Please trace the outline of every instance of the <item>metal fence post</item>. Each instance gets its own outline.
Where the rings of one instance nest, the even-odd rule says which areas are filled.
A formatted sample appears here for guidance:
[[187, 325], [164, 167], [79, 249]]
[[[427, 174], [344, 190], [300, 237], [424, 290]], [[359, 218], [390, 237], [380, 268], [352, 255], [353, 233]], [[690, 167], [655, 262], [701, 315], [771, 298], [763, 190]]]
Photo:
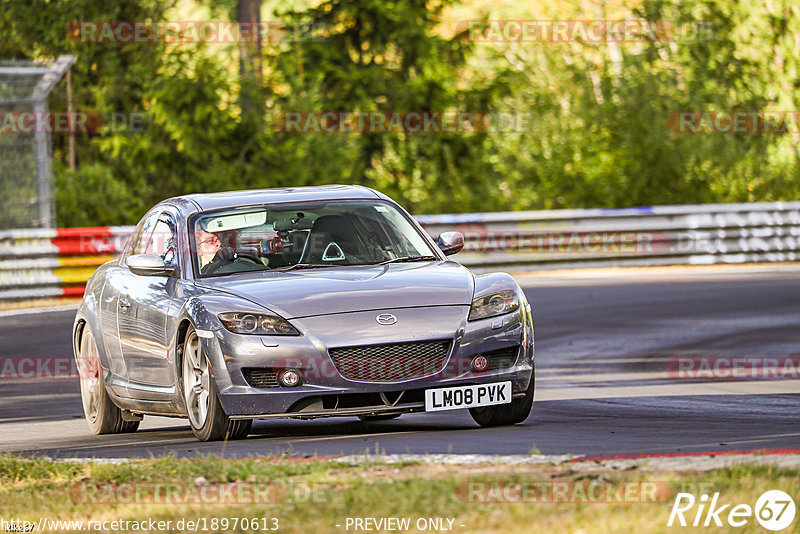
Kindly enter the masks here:
[[[51, 191], [51, 183], [53, 176], [51, 157], [51, 141], [50, 134], [37, 127], [34, 135], [35, 141], [36, 177], [37, 184], [39, 224], [40, 228], [50, 228], [54, 226], [53, 201]], [[33, 110], [37, 117], [45, 117], [49, 107], [45, 98], [34, 103]]]

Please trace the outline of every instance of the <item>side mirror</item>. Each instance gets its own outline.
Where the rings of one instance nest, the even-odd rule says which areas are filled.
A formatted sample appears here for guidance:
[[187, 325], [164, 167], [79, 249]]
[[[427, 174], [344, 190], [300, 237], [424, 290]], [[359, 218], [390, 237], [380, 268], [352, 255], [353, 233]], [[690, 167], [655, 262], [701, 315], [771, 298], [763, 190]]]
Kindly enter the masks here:
[[128, 257], [126, 261], [128, 269], [135, 274], [143, 276], [172, 276], [178, 271], [175, 266], [166, 264], [161, 256], [156, 254], [136, 254]]
[[445, 255], [452, 255], [461, 251], [464, 247], [465, 243], [463, 234], [459, 232], [446, 232], [439, 235], [437, 245]]

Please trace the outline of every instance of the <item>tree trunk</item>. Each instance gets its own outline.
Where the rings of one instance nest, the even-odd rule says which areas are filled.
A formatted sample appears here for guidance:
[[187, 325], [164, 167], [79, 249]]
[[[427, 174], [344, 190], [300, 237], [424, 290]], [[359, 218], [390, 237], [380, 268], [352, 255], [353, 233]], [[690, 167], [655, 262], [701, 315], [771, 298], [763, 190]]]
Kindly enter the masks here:
[[240, 54], [239, 63], [241, 89], [239, 97], [243, 121], [252, 124], [261, 124], [263, 118], [262, 93], [262, 58], [261, 17], [261, 0], [237, 0], [236, 17], [240, 27], [240, 35], [250, 35], [250, 39], [241, 39], [239, 45]]

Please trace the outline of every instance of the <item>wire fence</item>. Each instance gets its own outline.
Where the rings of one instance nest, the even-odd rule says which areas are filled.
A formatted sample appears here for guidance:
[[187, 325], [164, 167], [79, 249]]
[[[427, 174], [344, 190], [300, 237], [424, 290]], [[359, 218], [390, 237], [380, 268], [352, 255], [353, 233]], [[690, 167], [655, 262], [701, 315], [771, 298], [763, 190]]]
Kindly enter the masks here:
[[53, 62], [15, 61], [0, 61], [0, 156], [0, 229], [19, 228], [52, 228], [55, 223], [54, 216], [51, 125], [47, 97], [75, 60], [75, 56], [61, 56]]

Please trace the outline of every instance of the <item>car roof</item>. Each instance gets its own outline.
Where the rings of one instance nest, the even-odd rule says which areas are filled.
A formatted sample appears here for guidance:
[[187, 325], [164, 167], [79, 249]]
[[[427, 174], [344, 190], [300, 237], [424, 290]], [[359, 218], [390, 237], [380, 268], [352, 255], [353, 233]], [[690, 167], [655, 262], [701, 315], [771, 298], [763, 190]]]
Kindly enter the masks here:
[[253, 205], [290, 202], [315, 201], [350, 199], [374, 199], [378, 198], [391, 200], [386, 196], [365, 186], [353, 185], [326, 185], [301, 187], [260, 189], [185, 195], [168, 199], [164, 201], [177, 207], [186, 215], [198, 211], [203, 211], [247, 205]]

